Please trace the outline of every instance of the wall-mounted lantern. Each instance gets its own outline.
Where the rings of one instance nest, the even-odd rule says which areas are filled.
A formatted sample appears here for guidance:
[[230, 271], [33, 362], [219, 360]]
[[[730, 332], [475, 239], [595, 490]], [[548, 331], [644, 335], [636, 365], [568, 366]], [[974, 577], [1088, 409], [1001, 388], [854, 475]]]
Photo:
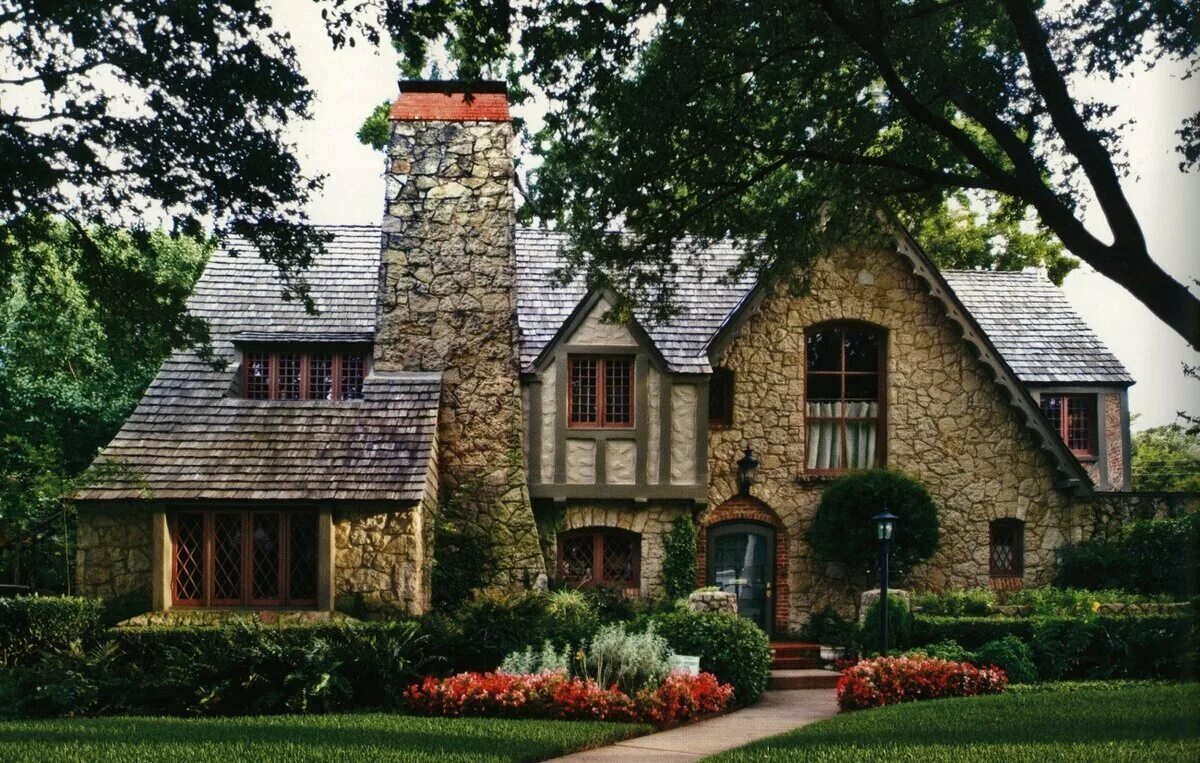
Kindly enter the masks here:
[[751, 448], [746, 447], [742, 458], [737, 461], [739, 494], [743, 496], [749, 496], [751, 488], [755, 481], [759, 464], [758, 460], [754, 458]]

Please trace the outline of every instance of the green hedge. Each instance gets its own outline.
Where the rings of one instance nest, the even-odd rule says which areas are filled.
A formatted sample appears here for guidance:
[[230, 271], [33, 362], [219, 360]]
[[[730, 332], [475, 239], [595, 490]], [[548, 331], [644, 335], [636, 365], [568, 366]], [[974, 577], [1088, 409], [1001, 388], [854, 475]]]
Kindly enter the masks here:
[[714, 674], [719, 680], [734, 685], [736, 702], [743, 704], [754, 703], [765, 689], [770, 672], [771, 656], [769, 641], [765, 633], [750, 620], [730, 613], [698, 613], [681, 609], [651, 616], [657, 632], [665, 638], [672, 649], [679, 654], [700, 656], [700, 669]]
[[1186, 678], [1194, 676], [1200, 633], [1195, 613], [1182, 615], [1011, 618], [995, 617], [962, 618], [918, 615], [914, 618], [912, 647], [952, 641], [972, 651], [980, 650], [987, 643], [1013, 636], [1030, 645], [1040, 678], [1052, 680], [1071, 678]]
[[103, 630], [101, 626], [102, 605], [100, 600], [80, 597], [21, 596], [13, 598], [0, 599], [0, 666], [9, 666], [39, 662], [50, 657], [75, 650], [92, 648], [99, 640]]
[[1139, 520], [1129, 523], [1116, 538], [1107, 541], [1091, 540], [1064, 547], [1059, 552], [1057, 586], [1093, 589], [1123, 589], [1149, 595], [1168, 594], [1182, 598], [1200, 594], [1200, 510], [1179, 517]]

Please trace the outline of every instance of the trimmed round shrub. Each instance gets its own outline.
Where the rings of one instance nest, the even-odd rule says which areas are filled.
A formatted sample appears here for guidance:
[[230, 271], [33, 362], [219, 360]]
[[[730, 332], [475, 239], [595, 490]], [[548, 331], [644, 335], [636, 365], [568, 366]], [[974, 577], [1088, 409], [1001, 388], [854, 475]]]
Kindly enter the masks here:
[[[894, 653], [913, 644], [913, 617], [906, 600], [900, 597], [888, 597], [888, 650]], [[876, 601], [868, 610], [864, 619], [861, 635], [863, 650], [871, 655], [882, 652], [880, 602]]]
[[995, 666], [1004, 670], [1010, 683], [1015, 684], [1035, 683], [1037, 679], [1037, 671], [1033, 661], [1033, 652], [1027, 644], [1015, 636], [1010, 635], [1000, 639], [991, 641], [983, 645], [976, 654], [973, 662], [982, 666]]
[[685, 610], [677, 610], [672, 612], [653, 616], [651, 620], [659, 634], [663, 636], [676, 654], [700, 656], [700, 669], [714, 674], [720, 682], [733, 684], [736, 701], [740, 704], [748, 704], [757, 700], [766, 687], [772, 658], [768, 639], [765, 633], [748, 619], [729, 613], [698, 613]]
[[841, 563], [850, 575], [864, 574], [878, 567], [879, 548], [873, 517], [885, 508], [898, 517], [891, 547], [891, 568], [898, 581], [915, 565], [930, 557], [938, 546], [939, 530], [936, 506], [927, 490], [916, 480], [894, 470], [873, 469], [849, 474], [834, 481], [823, 494], [806, 537], [815, 554], [821, 559]]

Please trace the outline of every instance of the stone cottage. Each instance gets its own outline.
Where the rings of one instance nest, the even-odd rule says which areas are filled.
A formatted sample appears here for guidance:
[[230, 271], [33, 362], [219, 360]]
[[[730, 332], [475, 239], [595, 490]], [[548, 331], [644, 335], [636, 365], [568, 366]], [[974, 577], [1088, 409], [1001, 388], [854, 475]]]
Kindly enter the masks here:
[[[661, 587], [662, 535], [683, 514], [701, 521], [698, 580], [737, 592], [742, 613], [771, 631], [799, 625], [821, 605], [846, 602], [853, 595], [802, 539], [824, 485], [849, 470], [884, 465], [915, 475], [929, 488], [939, 507], [943, 535], [937, 556], [916, 571], [917, 583], [936, 587], [1044, 583], [1053, 573], [1055, 548], [1088, 535], [1129, 486], [1129, 375], [1041, 274], [942, 271], [902, 232], [885, 250], [833, 252], [818, 264], [811, 292], [801, 297], [721, 276], [739, 259], [735, 247], [716, 243], [696, 262], [681, 254], [676, 286], [681, 312], [667, 324], [640, 316], [624, 326], [604, 320], [614, 295], [556, 281], [565, 239], [555, 232], [514, 226], [512, 125], [502, 85], [478, 85], [469, 100], [454, 82], [404, 82], [393, 109], [382, 226], [330, 226], [331, 241], [307, 276], [318, 313], [281, 299], [279, 277], [237, 238], [223, 242], [199, 282], [188, 308], [210, 324], [219, 366], [182, 350], [167, 360], [135, 412], [98, 459], [93, 484], [78, 494], [78, 590], [101, 596], [144, 596], [150, 608], [281, 608], [418, 613], [429, 609], [437, 523], [487, 539], [477, 563], [489, 584], [510, 587], [542, 586], [548, 578], [652, 594]], [[761, 464], [750, 490], [739, 489], [736, 463], [748, 449]]]

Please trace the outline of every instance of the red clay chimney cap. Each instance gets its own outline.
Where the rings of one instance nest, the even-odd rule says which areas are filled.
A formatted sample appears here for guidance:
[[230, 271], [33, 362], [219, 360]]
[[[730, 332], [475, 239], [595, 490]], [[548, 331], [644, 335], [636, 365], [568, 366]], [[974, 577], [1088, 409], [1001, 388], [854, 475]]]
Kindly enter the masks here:
[[510, 121], [505, 83], [498, 81], [431, 80], [402, 80], [399, 84], [400, 93], [389, 114], [391, 120], [407, 121]]

